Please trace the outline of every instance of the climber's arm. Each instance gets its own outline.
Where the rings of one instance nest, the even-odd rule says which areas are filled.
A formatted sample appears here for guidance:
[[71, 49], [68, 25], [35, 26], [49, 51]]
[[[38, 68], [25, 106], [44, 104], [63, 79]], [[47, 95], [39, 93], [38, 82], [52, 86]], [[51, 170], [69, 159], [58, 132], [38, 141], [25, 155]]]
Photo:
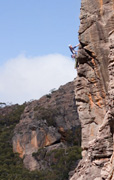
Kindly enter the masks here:
[[78, 43], [76, 46], [73, 47], [75, 48], [79, 46], [79, 45]]

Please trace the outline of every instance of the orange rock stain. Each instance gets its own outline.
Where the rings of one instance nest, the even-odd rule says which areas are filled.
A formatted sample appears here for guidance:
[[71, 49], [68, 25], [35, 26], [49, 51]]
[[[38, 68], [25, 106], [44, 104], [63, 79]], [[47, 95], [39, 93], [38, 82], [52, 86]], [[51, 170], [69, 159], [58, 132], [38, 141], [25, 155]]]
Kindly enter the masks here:
[[103, 12], [103, 0], [100, 0], [99, 4], [100, 2], [100, 13], [102, 16]]
[[22, 158], [23, 158], [24, 152], [22, 147], [21, 146], [19, 141], [17, 141], [17, 144], [16, 149], [19, 154], [19, 157]]
[[103, 102], [102, 98], [98, 92], [97, 93], [95, 97], [96, 101], [96, 103], [101, 109]]
[[88, 95], [89, 99], [90, 107], [93, 108], [94, 103], [93, 102], [91, 94]]
[[47, 146], [51, 144], [51, 137], [48, 135], [46, 135], [45, 140], [45, 146]]
[[103, 0], [100, 0], [100, 8], [102, 8], [103, 4]]
[[101, 109], [101, 105], [100, 100], [98, 100], [97, 104]]
[[37, 136], [36, 131], [32, 131], [32, 134], [31, 143], [36, 149], [38, 147]]
[[100, 77], [99, 73], [97, 69], [98, 69], [95, 61], [93, 57], [91, 61], [95, 68], [95, 72], [97, 77], [99, 78]]
[[93, 57], [91, 61], [94, 66], [96, 66], [95, 59], [94, 61]]
[[92, 126], [91, 129], [90, 136], [94, 136], [94, 130]]
[[64, 131], [63, 127], [60, 127], [59, 130], [60, 132], [64, 132]]
[[90, 82], [95, 83], [96, 81], [96, 79], [94, 78], [90, 78]]

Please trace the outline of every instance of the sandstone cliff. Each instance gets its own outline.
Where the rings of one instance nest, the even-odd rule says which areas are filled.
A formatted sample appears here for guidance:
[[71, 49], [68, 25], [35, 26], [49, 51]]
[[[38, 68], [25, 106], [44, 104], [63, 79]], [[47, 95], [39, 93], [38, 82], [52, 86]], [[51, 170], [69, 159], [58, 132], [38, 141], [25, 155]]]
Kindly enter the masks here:
[[[78, 117], [76, 104], [74, 90], [75, 87], [74, 82], [70, 82], [65, 85], [60, 87], [58, 91], [53, 91], [52, 93], [42, 97], [40, 100], [36, 100], [27, 104], [23, 114], [21, 115], [21, 119], [19, 123], [20, 124], [17, 124], [14, 132], [13, 141], [13, 150], [14, 152], [18, 152], [20, 156], [23, 160], [25, 167], [30, 170], [36, 170], [34, 169], [40, 170], [44, 169], [49, 168], [49, 164], [51, 164], [50, 159], [46, 155], [47, 154], [53, 150], [58, 149], [65, 149], [65, 152], [69, 143], [70, 146], [74, 145], [80, 145], [80, 122]], [[41, 156], [39, 156], [39, 153], [40, 152]], [[41, 154], [45, 154], [45, 156], [43, 155]], [[38, 149], [39, 151], [37, 154]]]
[[[51, 163], [49, 159], [47, 161], [45, 154], [56, 149], [66, 149], [68, 143], [66, 139], [70, 139], [70, 146], [74, 143], [72, 139], [74, 138], [76, 144], [81, 143], [77, 140], [81, 137], [77, 137], [78, 128], [81, 121], [82, 139], [82, 155], [83, 159], [79, 162], [78, 166], [75, 171], [75, 173], [71, 178], [71, 180], [114, 180], [114, 140], [113, 136], [114, 132], [114, 0], [82, 0], [81, 7], [79, 37], [80, 44], [78, 54], [79, 66], [77, 70], [77, 76], [76, 80], [64, 86], [61, 86], [59, 90], [54, 92], [51, 94], [43, 97], [39, 100], [28, 103], [22, 115], [19, 123], [15, 129], [13, 139], [13, 151], [18, 152], [24, 163], [25, 167], [31, 170], [50, 168], [47, 164]], [[70, 138], [66, 135], [69, 134], [70, 129]], [[42, 152], [38, 151], [43, 148]], [[75, 98], [74, 95], [74, 88], [75, 90]]]
[[75, 88], [76, 104], [78, 108], [78, 113], [82, 128], [82, 145], [83, 153], [82, 151], [83, 160], [79, 163], [78, 167], [75, 171], [75, 173], [71, 180], [114, 180], [114, 151], [113, 147], [114, 115], [114, 0], [82, 0], [81, 5], [79, 36], [80, 45], [78, 55], [78, 59], [80, 64], [78, 70], [77, 68], [78, 75], [75, 82]]

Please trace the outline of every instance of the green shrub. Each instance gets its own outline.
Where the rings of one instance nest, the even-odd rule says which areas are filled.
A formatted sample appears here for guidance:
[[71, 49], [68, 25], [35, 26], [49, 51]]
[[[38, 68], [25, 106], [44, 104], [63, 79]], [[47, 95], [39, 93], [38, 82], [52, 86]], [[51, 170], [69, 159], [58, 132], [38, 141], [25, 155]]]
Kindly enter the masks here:
[[72, 146], [74, 147], [67, 147], [65, 150], [64, 148], [58, 149], [53, 150], [49, 152], [46, 152], [46, 148], [43, 148], [39, 149], [37, 153], [33, 153], [33, 155], [38, 161], [43, 160], [44, 164], [46, 161], [49, 165], [50, 163], [50, 167], [44, 171], [41, 171], [40, 174], [40, 178], [43, 180], [47, 177], [50, 179], [48, 180], [68, 180], [68, 175], [69, 171], [73, 170], [76, 166], [76, 160], [81, 159], [81, 148], [77, 146]]
[[58, 109], [56, 109], [49, 107], [45, 108], [40, 106], [36, 106], [34, 109], [35, 112], [36, 110], [35, 114], [35, 118], [38, 118], [36, 119], [41, 120], [42, 119], [47, 121], [49, 127], [50, 126], [56, 126], [56, 117], [59, 113]]
[[68, 144], [72, 146], [76, 145], [77, 146], [81, 146], [81, 126], [77, 126], [77, 128], [76, 126], [74, 130], [72, 129], [70, 129], [66, 131], [65, 130], [64, 139], [67, 143]]

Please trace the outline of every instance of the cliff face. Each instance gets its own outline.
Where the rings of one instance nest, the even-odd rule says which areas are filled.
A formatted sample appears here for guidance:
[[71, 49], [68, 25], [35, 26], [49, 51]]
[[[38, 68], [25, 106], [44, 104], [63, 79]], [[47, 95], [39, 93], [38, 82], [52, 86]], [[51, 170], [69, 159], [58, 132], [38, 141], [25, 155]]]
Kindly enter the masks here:
[[113, 146], [114, 116], [114, 0], [82, 0], [81, 7], [80, 23], [79, 36], [80, 45], [78, 55], [78, 59], [80, 64], [78, 70], [78, 75], [75, 82], [76, 89], [75, 87], [76, 104], [78, 108], [79, 120], [80, 118], [82, 129], [82, 145], [83, 153], [82, 151], [83, 160], [79, 164], [74, 175], [71, 180], [108, 180], [114, 179], [114, 169]]
[[[18, 152], [21, 158], [23, 159], [25, 167], [31, 170], [48, 168], [47, 164], [51, 163], [45, 154], [57, 149], [66, 149], [66, 143], [69, 138], [71, 146], [73, 137], [76, 141], [75, 143], [79, 144], [77, 135], [79, 131], [78, 127], [80, 127], [80, 122], [81, 120], [82, 134], [82, 159], [76, 168], [75, 173], [71, 178], [71, 180], [114, 180], [114, 127], [114, 0], [82, 0], [81, 7], [80, 21], [79, 38], [80, 43], [78, 55], [79, 66], [77, 70], [77, 76], [76, 80], [64, 86], [61, 86], [59, 90], [54, 92], [51, 94], [43, 97], [39, 100], [28, 103], [21, 117], [20, 123], [15, 128], [13, 139], [13, 151]], [[53, 153], [52, 154], [52, 164], [54, 162]], [[74, 88], [75, 90], [75, 98], [74, 95]], [[43, 151], [40, 149], [43, 148]]]
[[[60, 87], [59, 90], [55, 91], [48, 95], [44, 96], [39, 100], [38, 100], [28, 103], [21, 117], [20, 123], [16, 125], [13, 138], [13, 151], [19, 153], [20, 157], [24, 159], [23, 161], [26, 168], [31, 169], [29, 170], [41, 169], [45, 169], [50, 167], [45, 164], [49, 161], [48, 160], [44, 162], [42, 157], [36, 157], [36, 158], [31, 154], [37, 152], [38, 150], [42, 148], [46, 148], [42, 151], [43, 154], [50, 151], [54, 149], [67, 148], [67, 141], [70, 141], [70, 146], [74, 143], [80, 145], [80, 123], [78, 117], [76, 104], [75, 100], [74, 89], [75, 87], [74, 82], [67, 83], [66, 85]], [[73, 139], [74, 136], [75, 138], [75, 134], [77, 134], [77, 138]], [[44, 159], [46, 159], [45, 156]], [[40, 160], [35, 160], [38, 159]]]

